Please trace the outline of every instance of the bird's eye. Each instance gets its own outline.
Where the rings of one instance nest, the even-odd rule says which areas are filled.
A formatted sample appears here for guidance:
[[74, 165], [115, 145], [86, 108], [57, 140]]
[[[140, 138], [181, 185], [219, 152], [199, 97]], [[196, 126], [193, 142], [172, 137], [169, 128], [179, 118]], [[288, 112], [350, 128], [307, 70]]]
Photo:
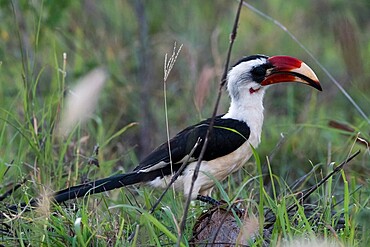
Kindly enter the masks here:
[[253, 68], [251, 71], [252, 78], [255, 82], [260, 83], [265, 79], [267, 72], [267, 70], [272, 68], [273, 66], [271, 64], [267, 63], [267, 64], [260, 65]]
[[253, 68], [251, 72], [253, 76], [262, 77], [266, 75], [266, 70], [268, 69], [264, 66], [258, 66], [254, 68]]

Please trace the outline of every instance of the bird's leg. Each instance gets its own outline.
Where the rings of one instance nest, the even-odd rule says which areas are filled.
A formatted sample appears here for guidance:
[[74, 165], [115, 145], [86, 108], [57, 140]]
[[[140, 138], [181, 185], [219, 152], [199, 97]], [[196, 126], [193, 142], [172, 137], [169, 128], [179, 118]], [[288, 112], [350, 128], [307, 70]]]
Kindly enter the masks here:
[[[197, 200], [207, 203], [215, 207], [219, 207], [223, 205], [225, 205], [226, 202], [224, 201], [219, 201], [209, 196], [198, 195], [197, 198]], [[238, 216], [240, 216], [244, 214], [244, 210], [239, 208], [238, 208], [236, 204], [232, 204], [230, 207], [230, 209], [236, 212]]]
[[210, 204], [213, 206], [220, 206], [222, 203], [219, 201], [209, 196], [198, 195], [197, 198], [197, 200]]

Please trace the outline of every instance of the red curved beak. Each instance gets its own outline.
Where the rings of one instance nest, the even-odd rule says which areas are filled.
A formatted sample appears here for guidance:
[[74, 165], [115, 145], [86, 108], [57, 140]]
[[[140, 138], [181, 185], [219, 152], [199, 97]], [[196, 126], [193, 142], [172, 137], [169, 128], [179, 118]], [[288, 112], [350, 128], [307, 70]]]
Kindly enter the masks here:
[[284, 82], [294, 82], [303, 83], [313, 87], [322, 92], [322, 88], [317, 77], [311, 68], [303, 62], [293, 57], [287, 56], [275, 56], [268, 58], [268, 61], [274, 66], [269, 72], [266, 77], [261, 83], [262, 86], [264, 86]]

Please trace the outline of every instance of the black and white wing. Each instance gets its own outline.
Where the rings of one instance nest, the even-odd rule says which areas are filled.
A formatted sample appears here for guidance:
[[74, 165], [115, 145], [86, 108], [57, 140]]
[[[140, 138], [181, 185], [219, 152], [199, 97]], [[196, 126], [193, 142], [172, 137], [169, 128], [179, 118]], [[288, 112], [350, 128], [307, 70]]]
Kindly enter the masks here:
[[[203, 160], [208, 161], [221, 157], [233, 152], [249, 139], [250, 129], [245, 122], [233, 119], [225, 118], [219, 116], [215, 118], [213, 129], [210, 135], [206, 151]], [[199, 138], [201, 139], [200, 145], [195, 150], [189, 161], [194, 161], [198, 160], [211, 119], [207, 119], [195, 125], [189, 127], [180, 132], [170, 140], [170, 149], [173, 166], [172, 167], [172, 171], [176, 172], [180, 167], [183, 161], [185, 161]], [[153, 151], [145, 158], [141, 162], [134, 170], [143, 174], [148, 173], [148, 180], [158, 176], [162, 177], [171, 174], [169, 147], [167, 141]]]

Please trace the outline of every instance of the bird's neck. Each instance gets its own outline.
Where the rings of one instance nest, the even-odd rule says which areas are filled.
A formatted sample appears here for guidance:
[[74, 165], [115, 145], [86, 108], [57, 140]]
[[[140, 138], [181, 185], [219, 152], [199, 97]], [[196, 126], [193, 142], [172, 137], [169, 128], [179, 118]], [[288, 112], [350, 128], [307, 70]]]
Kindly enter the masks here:
[[228, 111], [224, 116], [224, 118], [230, 118], [245, 122], [249, 126], [251, 133], [255, 140], [253, 144], [256, 148], [260, 142], [262, 128], [263, 124], [264, 117], [263, 110], [264, 112], [263, 103], [264, 92], [257, 93], [240, 95], [237, 99], [231, 98], [231, 102], [230, 107]]

